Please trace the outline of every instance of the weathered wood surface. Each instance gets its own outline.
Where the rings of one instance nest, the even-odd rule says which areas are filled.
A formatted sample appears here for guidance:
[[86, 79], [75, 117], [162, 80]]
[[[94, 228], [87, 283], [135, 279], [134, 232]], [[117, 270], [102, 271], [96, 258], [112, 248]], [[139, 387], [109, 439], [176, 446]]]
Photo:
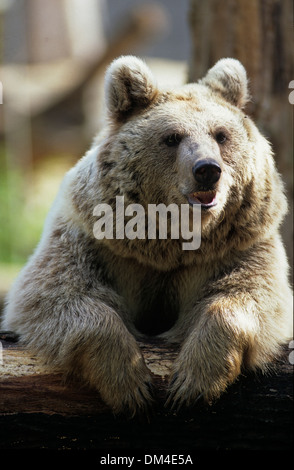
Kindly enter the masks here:
[[65, 385], [60, 374], [54, 373], [42, 366], [37, 358], [16, 344], [2, 339], [2, 360], [0, 380], [0, 449], [100, 449], [116, 452], [131, 449], [144, 451], [151, 449], [159, 452], [163, 450], [174, 453], [204, 450], [291, 450], [293, 442], [293, 367], [289, 362], [290, 349], [286, 348], [284, 356], [277, 365], [276, 370], [267, 376], [250, 374], [242, 376], [216, 403], [210, 406], [199, 402], [194, 409], [176, 414], [163, 407], [170, 361], [175, 357], [176, 352], [160, 345], [152, 344], [141, 344], [142, 351], [147, 364], [154, 375], [158, 404], [150, 421], [129, 420], [123, 417], [115, 417], [99, 397], [97, 393], [75, 385]]
[[[0, 365], [0, 414], [15, 413], [45, 413], [51, 415], [57, 413], [66, 416], [79, 416], [87, 414], [97, 414], [110, 411], [102, 401], [96, 391], [92, 391], [76, 383], [70, 385], [65, 383], [59, 371], [54, 371], [43, 365], [40, 360], [29, 351], [13, 342], [2, 340], [2, 365]], [[164, 391], [166, 385], [170, 362], [175, 356], [175, 351], [169, 350], [163, 346], [147, 345], [141, 344], [145, 362], [153, 374], [159, 393]]]

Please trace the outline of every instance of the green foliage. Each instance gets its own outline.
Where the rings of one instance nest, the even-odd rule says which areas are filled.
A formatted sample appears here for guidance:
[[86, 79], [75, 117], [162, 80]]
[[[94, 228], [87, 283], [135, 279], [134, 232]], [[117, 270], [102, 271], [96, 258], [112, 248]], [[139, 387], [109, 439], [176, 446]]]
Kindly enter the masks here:
[[8, 167], [2, 152], [1, 151], [0, 162], [0, 263], [8, 263], [21, 264], [25, 263], [28, 257], [32, 252], [37, 244], [41, 234], [44, 221], [48, 208], [42, 204], [42, 201], [32, 195], [32, 186], [31, 181], [28, 181], [28, 176], [23, 174], [20, 169]]

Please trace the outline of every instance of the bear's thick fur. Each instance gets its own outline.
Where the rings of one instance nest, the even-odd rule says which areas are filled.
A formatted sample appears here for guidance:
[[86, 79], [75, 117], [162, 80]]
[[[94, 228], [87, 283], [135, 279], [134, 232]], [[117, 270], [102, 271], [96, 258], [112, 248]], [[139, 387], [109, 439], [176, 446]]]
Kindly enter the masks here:
[[[104, 400], [115, 412], [144, 410], [153, 399], [150, 390], [151, 376], [142, 357], [137, 341], [145, 335], [157, 336], [160, 340], [180, 345], [179, 353], [172, 367], [167, 402], [191, 406], [200, 396], [209, 401], [219, 396], [237, 377], [243, 367], [264, 369], [279, 354], [280, 346], [291, 337], [292, 311], [292, 294], [288, 280], [288, 263], [278, 230], [287, 208], [282, 182], [276, 169], [270, 145], [243, 110], [248, 98], [246, 71], [236, 59], [221, 59], [199, 83], [186, 85], [176, 90], [159, 90], [147, 65], [137, 57], [127, 56], [115, 60], [106, 71], [105, 85], [108, 122], [86, 155], [66, 175], [55, 203], [48, 217], [40, 243], [14, 284], [7, 298], [3, 327], [15, 331], [25, 343], [52, 365], [60, 368], [70, 377], [74, 376], [98, 390]], [[97, 218], [94, 209], [98, 204], [109, 204], [115, 217], [117, 196], [123, 196], [125, 205], [138, 204], [147, 210], [149, 204], [190, 204], [190, 224], [193, 204], [201, 204], [201, 244], [198, 250], [184, 250], [181, 237], [162, 239], [116, 237], [97, 240], [93, 230]]]

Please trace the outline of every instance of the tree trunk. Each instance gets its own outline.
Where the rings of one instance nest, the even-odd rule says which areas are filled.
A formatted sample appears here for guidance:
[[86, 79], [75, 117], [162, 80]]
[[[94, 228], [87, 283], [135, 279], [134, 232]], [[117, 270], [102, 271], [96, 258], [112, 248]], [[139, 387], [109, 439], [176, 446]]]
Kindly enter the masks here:
[[192, 42], [192, 54], [189, 72], [189, 80], [194, 81], [202, 77], [211, 66], [219, 59], [225, 57], [232, 57], [240, 60], [246, 68], [250, 82], [251, 101], [247, 107], [247, 111], [253, 118], [265, 136], [271, 141], [276, 157], [277, 166], [283, 176], [288, 193], [290, 208], [289, 214], [283, 228], [283, 233], [289, 257], [292, 265], [293, 257], [293, 226], [292, 222], [293, 194], [293, 108], [288, 100], [290, 92], [289, 85], [294, 76], [293, 17], [293, 4], [291, 0], [229, 0], [225, 1], [217, 0], [190, 0], [190, 14], [189, 18]]
[[148, 420], [130, 420], [123, 417], [114, 417], [109, 409], [101, 400], [98, 393], [76, 383], [64, 384], [59, 373], [43, 366], [35, 355], [8, 340], [7, 334], [0, 333], [0, 338], [3, 350], [0, 354], [0, 448], [2, 457], [4, 449], [49, 449], [94, 450], [103, 455], [133, 455], [136, 450], [142, 455], [151, 452], [157, 454], [194, 454], [194, 465], [201, 450], [291, 450], [293, 439], [293, 369], [289, 360], [289, 351], [287, 347], [283, 357], [276, 365], [276, 370], [268, 375], [244, 373], [217, 402], [211, 405], [198, 402], [195, 408], [182, 411], [178, 414], [164, 407], [169, 368], [177, 353], [174, 349], [152, 342], [140, 345], [146, 364], [152, 373], [155, 390], [155, 402], [154, 413]]

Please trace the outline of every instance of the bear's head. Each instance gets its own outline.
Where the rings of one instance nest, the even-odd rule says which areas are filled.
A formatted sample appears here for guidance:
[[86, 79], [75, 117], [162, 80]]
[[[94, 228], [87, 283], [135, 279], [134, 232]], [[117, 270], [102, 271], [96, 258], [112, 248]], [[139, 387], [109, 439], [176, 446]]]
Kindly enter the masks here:
[[281, 181], [275, 167], [270, 146], [243, 109], [248, 99], [248, 86], [245, 68], [235, 59], [221, 59], [200, 82], [185, 85], [175, 90], [159, 90], [150, 70], [142, 60], [132, 56], [126, 56], [115, 60], [106, 71], [105, 86], [108, 126], [99, 145], [96, 202], [110, 204], [115, 213], [116, 196], [124, 196], [124, 205], [139, 204], [147, 210], [149, 204], [175, 204], [179, 207], [183, 204], [201, 207], [201, 247], [194, 252], [182, 250], [182, 240], [150, 240], [146, 239], [105, 240], [113, 250], [124, 256], [135, 257], [141, 261], [165, 269], [192, 262], [195, 257], [212, 252], [222, 255], [229, 249], [245, 249], [263, 237], [269, 237], [279, 224], [286, 210], [286, 202]]

